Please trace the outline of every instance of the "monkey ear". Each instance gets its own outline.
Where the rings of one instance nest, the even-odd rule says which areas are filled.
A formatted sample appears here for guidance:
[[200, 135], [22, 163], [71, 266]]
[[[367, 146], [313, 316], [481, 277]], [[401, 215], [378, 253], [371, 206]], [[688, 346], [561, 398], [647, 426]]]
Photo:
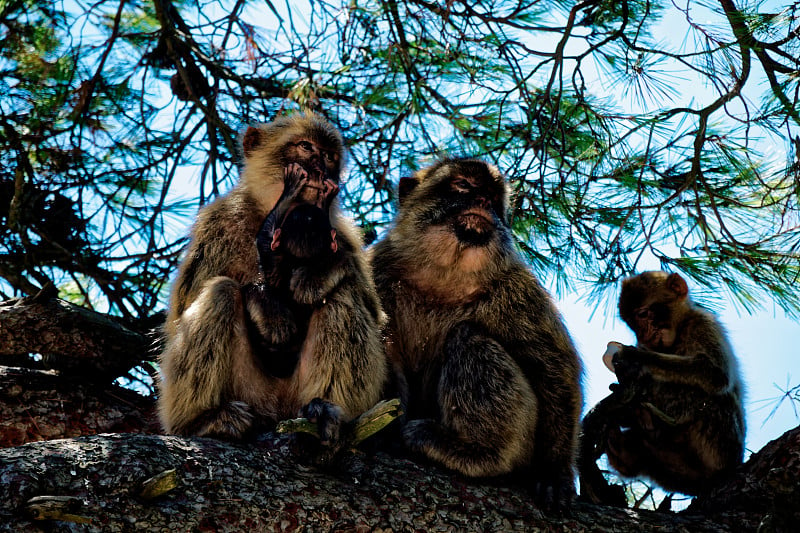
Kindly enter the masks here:
[[687, 297], [688, 293], [688, 287], [684, 279], [680, 275], [676, 273], [672, 273], [667, 277], [666, 284], [667, 288], [671, 291], [677, 296], [682, 299]]
[[242, 139], [242, 146], [245, 157], [249, 157], [255, 149], [256, 150], [261, 143], [261, 131], [257, 127], [249, 126], [246, 131]]
[[399, 199], [401, 204], [408, 195], [419, 183], [417, 179], [413, 177], [401, 177], [399, 182], [398, 191]]

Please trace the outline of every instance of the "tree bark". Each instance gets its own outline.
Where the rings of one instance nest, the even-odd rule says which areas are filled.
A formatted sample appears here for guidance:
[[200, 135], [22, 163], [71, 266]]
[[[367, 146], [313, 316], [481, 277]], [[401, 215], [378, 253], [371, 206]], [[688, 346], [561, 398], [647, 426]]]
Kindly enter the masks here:
[[[767, 447], [770, 451], [754, 455], [728, 485], [737, 491], [744, 483], [758, 498], [724, 494], [724, 487], [685, 512], [677, 513], [626, 510], [577, 502], [569, 513], [559, 516], [546, 514], [535, 507], [525, 489], [496, 483], [467, 480], [429, 464], [414, 462], [382, 452], [370, 454], [355, 452], [337, 470], [326, 471], [300, 463], [289, 447], [290, 438], [269, 435], [256, 444], [231, 444], [211, 439], [129, 434], [101, 435], [27, 444], [0, 451], [0, 523], [5, 531], [106, 531], [163, 530], [238, 531], [540, 531], [755, 531], [761, 523], [781, 526], [773, 518], [778, 499], [769, 478], [758, 477], [776, 461], [783, 461], [784, 474], [796, 494], [800, 463], [798, 427]], [[146, 480], [174, 469], [177, 487], [159, 496], [141, 496]]]
[[48, 371], [0, 366], [0, 448], [19, 445], [29, 442], [110, 432], [130, 432], [160, 433], [160, 428], [155, 412], [154, 400], [113, 384], [95, 384], [70, 376], [62, 376], [53, 371]]
[[163, 321], [163, 313], [136, 322], [124, 323], [120, 318], [96, 312], [53, 297], [50, 290], [46, 288], [37, 296], [8, 300], [0, 303], [0, 365], [20, 365], [29, 354], [41, 354], [43, 361], [42, 367], [78, 376], [85, 380], [112, 380], [142, 362], [155, 360], [160, 338], [158, 327]]

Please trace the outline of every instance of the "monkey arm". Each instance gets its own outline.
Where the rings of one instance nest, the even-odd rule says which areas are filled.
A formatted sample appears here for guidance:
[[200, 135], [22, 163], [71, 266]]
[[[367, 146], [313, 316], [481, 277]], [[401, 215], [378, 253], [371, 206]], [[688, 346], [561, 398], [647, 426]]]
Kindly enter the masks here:
[[574, 493], [573, 468], [577, 453], [579, 424], [582, 401], [580, 385], [580, 361], [574, 346], [553, 302], [535, 278], [522, 267], [509, 272], [506, 282], [496, 287], [492, 295], [493, 301], [502, 303], [491, 308], [493, 315], [487, 322], [492, 324], [500, 341], [521, 368], [537, 398], [536, 414], [537, 418], [533, 456], [531, 464], [535, 478], [535, 498], [546, 503], [548, 499], [555, 498], [566, 504]]
[[[191, 234], [191, 240], [187, 248], [185, 258], [180, 265], [175, 281], [172, 286], [167, 325], [168, 333], [174, 322], [195, 300], [208, 280], [217, 276], [225, 276], [241, 283], [252, 281], [258, 273], [253, 238], [261, 224], [263, 215], [253, 199], [239, 191], [234, 190], [228, 196], [220, 198], [200, 211]], [[240, 228], [242, 231], [226, 231], [230, 228]]]
[[724, 360], [723, 354], [717, 350], [707, 350], [699, 353], [687, 354], [668, 354], [645, 350], [630, 346], [619, 345], [617, 350], [612, 357], [613, 367], [621, 384], [649, 377], [656, 381], [690, 386], [698, 388], [710, 394], [725, 393], [730, 385], [729, 378], [725, 368], [714, 362]]
[[[580, 411], [582, 402], [579, 382], [580, 368], [578, 357], [565, 331], [560, 330], [561, 325], [557, 315], [551, 315], [548, 327], [526, 333], [527, 341], [522, 345], [510, 350], [530, 381], [537, 398], [537, 417], [533, 465], [536, 482], [535, 488], [536, 498], [546, 502], [552, 491], [554, 497], [562, 502], [568, 501], [574, 493], [573, 482], [573, 467], [577, 452]], [[528, 322], [536, 328], [547, 321], [539, 314], [534, 321]]]
[[285, 186], [284, 190], [273, 209], [272, 209], [264, 220], [256, 236], [256, 241], [261, 268], [263, 272], [267, 273], [271, 271], [274, 265], [274, 252], [279, 234], [281, 223], [298, 194], [301, 188], [296, 182], [293, 187]]

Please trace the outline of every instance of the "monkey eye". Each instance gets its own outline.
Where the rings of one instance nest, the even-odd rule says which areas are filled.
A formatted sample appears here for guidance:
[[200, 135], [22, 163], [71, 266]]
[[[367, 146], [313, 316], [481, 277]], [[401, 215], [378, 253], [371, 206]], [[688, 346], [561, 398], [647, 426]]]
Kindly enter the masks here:
[[308, 141], [300, 141], [296, 144], [299, 146], [304, 150], [309, 151], [313, 151], [313, 145]]
[[323, 156], [326, 162], [333, 163], [337, 162], [336, 161], [336, 157], [334, 153], [333, 152], [325, 151], [324, 153], [323, 151]]
[[466, 193], [470, 191], [473, 185], [467, 179], [462, 177], [457, 177], [452, 182], [452, 186], [455, 191], [462, 193]]
[[649, 309], [647, 308], [642, 308], [638, 310], [637, 310], [635, 314], [636, 318], [643, 319], [645, 319], [649, 317]]

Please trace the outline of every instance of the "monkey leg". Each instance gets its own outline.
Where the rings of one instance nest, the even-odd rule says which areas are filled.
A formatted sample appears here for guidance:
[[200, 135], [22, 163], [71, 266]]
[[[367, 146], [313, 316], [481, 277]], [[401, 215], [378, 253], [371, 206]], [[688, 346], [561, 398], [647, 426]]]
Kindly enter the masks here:
[[647, 474], [655, 459], [649, 451], [650, 443], [636, 427], [624, 431], [618, 427], [613, 427], [608, 434], [606, 453], [610, 464], [624, 477], [634, 477]]
[[350, 420], [373, 406], [380, 398], [387, 375], [386, 359], [380, 334], [378, 308], [368, 306], [355, 275], [349, 277], [335, 287], [335, 291], [326, 294], [325, 303], [314, 310], [310, 318], [295, 377], [298, 389], [297, 397], [302, 407], [318, 397], [342, 408], [344, 420]]
[[705, 419], [682, 425], [671, 432], [664, 432], [659, 440], [647, 440], [648, 450], [654, 459], [649, 464], [646, 473], [666, 489], [692, 495], [698, 495], [712, 487], [733, 470], [742, 461], [743, 447], [741, 434], [736, 429], [737, 424], [731, 420], [712, 420], [719, 415], [720, 409]]
[[533, 440], [537, 418], [537, 400], [521, 369], [499, 343], [481, 333], [471, 324], [465, 323], [455, 327], [449, 334], [444, 346], [444, 361], [438, 385], [439, 420], [427, 419], [409, 421], [402, 432], [409, 448], [467, 476], [480, 477], [504, 474], [529, 462], [533, 451]]
[[220, 276], [208, 280], [194, 301], [179, 318], [175, 334], [168, 342], [161, 359], [161, 376], [159, 409], [162, 422], [167, 432], [176, 434], [211, 435], [226, 438], [240, 438], [253, 424], [253, 416], [248, 404], [231, 397], [234, 383], [233, 359], [249, 354], [240, 285], [232, 279]]
[[597, 464], [597, 460], [607, 451], [607, 443], [612, 427], [616, 427], [623, 422], [625, 411], [629, 409], [620, 394], [613, 393], [601, 401], [587, 413], [582, 422], [582, 426], [578, 464], [581, 497], [591, 502], [624, 507], [627, 503], [623, 487], [619, 485], [608, 483]]

